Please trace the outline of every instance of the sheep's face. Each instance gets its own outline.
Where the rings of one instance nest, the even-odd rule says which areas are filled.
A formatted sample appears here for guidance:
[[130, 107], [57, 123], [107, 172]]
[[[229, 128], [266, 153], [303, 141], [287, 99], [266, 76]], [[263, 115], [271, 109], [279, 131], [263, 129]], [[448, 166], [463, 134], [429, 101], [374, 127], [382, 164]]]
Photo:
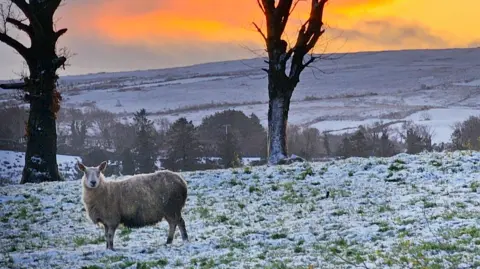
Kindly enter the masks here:
[[87, 188], [91, 188], [92, 189], [96, 188], [101, 184], [104, 170], [105, 170], [107, 164], [106, 160], [99, 165], [100, 166], [92, 167], [87, 167], [81, 163], [77, 164], [78, 168], [84, 173], [82, 180], [82, 182]]

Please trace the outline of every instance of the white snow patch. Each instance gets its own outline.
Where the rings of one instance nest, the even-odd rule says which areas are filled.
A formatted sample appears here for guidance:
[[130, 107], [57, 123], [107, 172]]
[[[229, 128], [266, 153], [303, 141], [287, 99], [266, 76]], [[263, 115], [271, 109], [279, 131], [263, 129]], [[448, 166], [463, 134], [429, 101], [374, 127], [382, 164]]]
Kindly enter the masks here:
[[[148, 267], [183, 268], [208, 266], [216, 268], [264, 268], [270, 266], [290, 267], [339, 268], [349, 267], [352, 263], [370, 268], [405, 268], [403, 260], [435, 263], [440, 268], [458, 268], [479, 263], [478, 248], [478, 219], [480, 215], [478, 208], [480, 181], [478, 180], [480, 153], [467, 151], [448, 153], [426, 153], [415, 156], [402, 154], [389, 158], [351, 158], [339, 161], [322, 163], [296, 163], [291, 165], [253, 167], [248, 171], [243, 168], [182, 173], [188, 182], [189, 194], [184, 215], [191, 243], [182, 244], [178, 229], [172, 246], [164, 246], [168, 229], [166, 222], [143, 228], [128, 230], [120, 227], [115, 236], [116, 252], [105, 250], [102, 228], [94, 226], [85, 215], [81, 201], [81, 183], [75, 181], [3, 186], [0, 190], [0, 267], [67, 268], [78, 268], [95, 265], [102, 268], [127, 268]], [[388, 266], [385, 259], [393, 263]]]
[[[1, 181], [5, 180], [12, 183], [18, 183], [20, 182], [25, 162], [25, 152], [20, 152], [8, 151], [0, 150], [0, 179]], [[75, 156], [61, 155], [57, 155], [57, 162], [61, 175], [63, 175], [66, 180], [73, 180], [78, 179], [78, 172], [76, 168], [76, 162], [82, 158]], [[43, 161], [37, 157], [33, 157], [35, 161]]]

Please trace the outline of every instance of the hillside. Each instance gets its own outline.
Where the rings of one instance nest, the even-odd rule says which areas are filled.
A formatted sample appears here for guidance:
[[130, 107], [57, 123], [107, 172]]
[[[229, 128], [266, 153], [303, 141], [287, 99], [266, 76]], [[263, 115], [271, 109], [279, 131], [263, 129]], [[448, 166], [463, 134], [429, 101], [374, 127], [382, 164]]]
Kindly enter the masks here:
[[[7, 184], [17, 184], [21, 181], [22, 173], [25, 163], [25, 152], [19, 152], [0, 150], [0, 185]], [[81, 160], [81, 158], [76, 156], [57, 155], [57, 160], [59, 171], [63, 177], [67, 180], [75, 180], [81, 177], [75, 167], [77, 160]]]
[[88, 221], [82, 208], [80, 181], [72, 181], [34, 185], [11, 185], [0, 188], [0, 267], [21, 268], [267, 268], [307, 268], [309, 264], [316, 268], [353, 268], [354, 263], [360, 268], [412, 268], [421, 264], [428, 268], [474, 268], [480, 265], [479, 253], [480, 231], [478, 227], [480, 190], [479, 171], [480, 153], [457, 152], [453, 153], [427, 153], [415, 156], [401, 154], [391, 158], [357, 158], [325, 163], [299, 163], [286, 166], [262, 167], [183, 173], [189, 185], [189, 196], [184, 216], [191, 240], [188, 244], [182, 244], [177, 231], [173, 246], [164, 246], [168, 226], [165, 221], [158, 225], [134, 230], [119, 228], [115, 238], [117, 252], [106, 251], [102, 229]]
[[[478, 114], [480, 95], [480, 49], [419, 50], [376, 52], [328, 55], [329, 59], [318, 62], [303, 72], [300, 83], [294, 94], [289, 119], [291, 123], [327, 130], [347, 131], [361, 124], [368, 124], [381, 120], [388, 122], [410, 120], [430, 126], [435, 132], [433, 142], [446, 142], [450, 140], [451, 127], [455, 122], [464, 120], [469, 116]], [[258, 115], [264, 125], [267, 119], [267, 82], [265, 72], [260, 69], [265, 67], [264, 59], [255, 59], [210, 63], [178, 68], [112, 73], [107, 73], [62, 77], [60, 81], [65, 107], [83, 108], [94, 106], [127, 116], [143, 107], [155, 115], [151, 117], [165, 117], [173, 121], [184, 115], [198, 125], [204, 116], [229, 108], [233, 108]], [[0, 101], [11, 99], [11, 93], [2, 92], [0, 96]]]

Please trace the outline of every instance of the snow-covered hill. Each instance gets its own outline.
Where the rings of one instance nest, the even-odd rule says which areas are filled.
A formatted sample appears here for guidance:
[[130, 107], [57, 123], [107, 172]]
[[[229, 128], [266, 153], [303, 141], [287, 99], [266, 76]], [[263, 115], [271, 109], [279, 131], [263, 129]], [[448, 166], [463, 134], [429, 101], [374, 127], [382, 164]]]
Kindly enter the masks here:
[[164, 221], [160, 225], [131, 230], [120, 227], [115, 238], [117, 251], [106, 251], [102, 229], [89, 222], [82, 207], [80, 181], [72, 181], [34, 185], [13, 185], [0, 187], [0, 267], [5, 268], [252, 268], [316, 268], [375, 268], [455, 268], [475, 268], [479, 266], [480, 236], [479, 216], [480, 186], [479, 173], [480, 153], [456, 152], [452, 153], [427, 153], [416, 156], [403, 154], [390, 158], [357, 158], [325, 163], [299, 163], [286, 166], [262, 167], [183, 173], [189, 185], [189, 195], [184, 217], [191, 240], [189, 244], [182, 244], [177, 231], [173, 246], [164, 246], [168, 226]]
[[[392, 51], [331, 55], [329, 60], [320, 61], [304, 71], [294, 95], [289, 119], [291, 123], [315, 127], [321, 130], [347, 130], [363, 124], [381, 120], [385, 122], [401, 120], [412, 120], [430, 126], [435, 132], [432, 142], [446, 142], [450, 140], [451, 127], [455, 122], [465, 120], [469, 115], [479, 115], [480, 91], [480, 48], [463, 49]], [[142, 108], [171, 120], [184, 116], [198, 125], [204, 116], [229, 108], [233, 108], [258, 115], [264, 125], [267, 120], [267, 86], [266, 73], [260, 69], [266, 67], [264, 59], [256, 59], [211, 63], [178, 68], [112, 73], [107, 73], [62, 77], [60, 81], [66, 107], [87, 107], [93, 105], [113, 112], [130, 114]], [[12, 97], [3, 91], [0, 95], [0, 101]]]
[[[20, 182], [25, 162], [25, 152], [20, 152], [8, 151], [0, 150], [0, 185], [5, 184], [13, 183], [15, 184]], [[59, 171], [66, 180], [75, 180], [81, 177], [75, 167], [77, 160], [81, 160], [81, 158], [76, 156], [57, 155], [57, 160]]]

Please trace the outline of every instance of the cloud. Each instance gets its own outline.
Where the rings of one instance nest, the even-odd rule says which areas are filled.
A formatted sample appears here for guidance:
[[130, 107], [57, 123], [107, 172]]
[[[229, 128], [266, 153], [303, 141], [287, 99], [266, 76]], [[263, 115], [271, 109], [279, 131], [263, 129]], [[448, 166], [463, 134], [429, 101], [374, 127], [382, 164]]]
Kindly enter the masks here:
[[200, 40], [211, 42], [240, 42], [259, 37], [251, 23], [253, 21], [262, 21], [261, 13], [255, 1], [248, 4], [240, 4], [236, 1], [230, 0], [225, 1], [209, 0], [196, 1], [186, 0], [169, 0], [165, 1], [151, 0], [136, 1], [124, 0], [84, 0], [74, 1], [74, 5], [67, 4], [63, 9], [61, 25], [65, 25], [80, 35], [94, 35], [101, 39], [121, 44], [128, 45], [141, 43], [155, 46], [166, 41], [177, 41], [192, 42]]
[[337, 6], [343, 8], [348, 7], [353, 8], [358, 7], [362, 7], [371, 6], [369, 7], [379, 6], [391, 3], [395, 1], [396, 0], [335, 0], [337, 1], [332, 1], [332, 5]]
[[[246, 58], [252, 58], [256, 56], [251, 51], [236, 44], [216, 42], [198, 42], [193, 46], [190, 44], [171, 42], [166, 42], [159, 44], [154, 48], [146, 45], [138, 44], [118, 44], [89, 38], [82, 37], [69, 40], [64, 44], [77, 54], [69, 61], [72, 66], [68, 66], [66, 71], [61, 71], [61, 75], [80, 73], [88, 73], [106, 71], [120, 71], [144, 69], [154, 69], [195, 64], [199, 63]], [[246, 46], [253, 47], [256, 45], [247, 43]]]
[[422, 26], [403, 22], [393, 19], [387, 19], [383, 20], [368, 20], [357, 23], [353, 28], [342, 29], [336, 28], [332, 29], [333, 34], [345, 39], [349, 42], [365, 43], [378, 46], [382, 46], [388, 49], [405, 48], [443, 48], [449, 46], [449, 43], [441, 37], [433, 34], [430, 30]]

